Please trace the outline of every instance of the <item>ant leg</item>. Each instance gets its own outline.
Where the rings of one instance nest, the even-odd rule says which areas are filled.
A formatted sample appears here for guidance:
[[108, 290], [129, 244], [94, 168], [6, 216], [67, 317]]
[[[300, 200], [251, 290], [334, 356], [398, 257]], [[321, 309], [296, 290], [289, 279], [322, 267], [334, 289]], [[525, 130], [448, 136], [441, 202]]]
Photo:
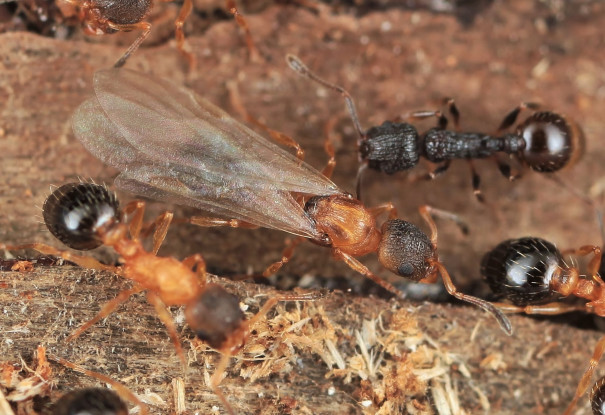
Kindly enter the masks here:
[[469, 233], [469, 228], [465, 221], [457, 215], [451, 212], [433, 207], [428, 205], [423, 205], [419, 207], [419, 212], [423, 219], [427, 224], [431, 231], [431, 241], [435, 250], [437, 249], [437, 238], [438, 234], [436, 225], [433, 218], [445, 219], [454, 222], [465, 236]]
[[540, 105], [536, 103], [526, 102], [522, 102], [505, 116], [505, 117], [496, 131], [495, 135], [497, 136], [505, 130], [511, 127], [516, 121], [521, 111], [527, 109], [535, 110], [539, 109]]
[[448, 124], [448, 120], [443, 113], [439, 110], [424, 110], [420, 111], [417, 111], [400, 116], [395, 119], [400, 121], [404, 120], [408, 121], [421, 120], [428, 118], [435, 117], [437, 118], [438, 128], [442, 130], [446, 129]]
[[329, 119], [326, 123], [324, 127], [324, 134], [325, 138], [324, 145], [324, 149], [329, 158], [328, 162], [322, 171], [322, 174], [329, 179], [330, 179], [333, 173], [336, 164], [334, 147], [332, 143], [331, 136], [331, 131], [333, 130], [334, 126], [338, 120], [338, 117], [334, 116]]
[[85, 369], [81, 366], [68, 361], [53, 354], [48, 354], [49, 359], [69, 368], [77, 372], [93, 378], [97, 379], [103, 383], [111, 385], [111, 386], [121, 398], [137, 406], [140, 414], [144, 415], [148, 414], [148, 407], [143, 402], [139, 400], [135, 394], [122, 384], [103, 374]]
[[361, 184], [363, 172], [367, 169], [367, 162], [362, 162], [359, 167], [358, 170], [356, 177], [356, 198], [361, 201]]
[[507, 303], [492, 303], [506, 314], [520, 313], [531, 315], [558, 315], [576, 311], [581, 311], [588, 312], [588, 308], [586, 304], [582, 305], [565, 304], [565, 303], [556, 302], [541, 305], [529, 306], [517, 306]]
[[569, 415], [573, 409], [580, 397], [585, 393], [588, 388], [590, 384], [591, 378], [595, 368], [602, 356], [605, 350], [605, 336], [598, 341], [596, 346], [592, 357], [590, 360], [588, 369], [586, 370], [579, 383], [572, 401], [567, 408], [564, 415]]
[[351, 95], [343, 88], [335, 84], [333, 84], [327, 81], [313, 73], [299, 58], [291, 54], [287, 54], [286, 60], [291, 69], [298, 73], [298, 74], [323, 86], [329, 89], [331, 89], [341, 94], [341, 95], [345, 101], [349, 114], [358, 133], [359, 139], [362, 142], [365, 138], [365, 133], [360, 124], [355, 105]]
[[240, 220], [236, 219], [229, 219], [229, 220], [211, 217], [194, 216], [189, 218], [175, 220], [174, 223], [179, 223], [183, 222], [192, 224], [203, 227], [219, 227], [226, 226], [234, 228], [238, 228], [255, 229], [259, 226]]
[[510, 164], [502, 159], [498, 154], [492, 155], [492, 159], [496, 163], [501, 174], [510, 181], [518, 180], [521, 176], [521, 172], [512, 173]]
[[427, 173], [410, 178], [410, 182], [415, 182], [421, 180], [433, 180], [448, 170], [451, 164], [451, 160], [447, 160], [443, 162], [443, 163]]
[[70, 334], [65, 340], [66, 344], [80, 336], [85, 331], [96, 323], [110, 315], [114, 311], [131, 296], [144, 290], [145, 289], [138, 285], [130, 289], [121, 291], [116, 298], [106, 303], [97, 314], [95, 317], [81, 325], [81, 326]]
[[484, 203], [485, 203], [485, 200], [480, 189], [480, 177], [476, 170], [474, 163], [471, 159], [468, 159], [467, 161], [469, 165], [471, 174], [473, 193], [479, 202]]
[[145, 202], [140, 200], [136, 200], [127, 204], [122, 211], [121, 217], [121, 221], [125, 221], [127, 216], [131, 214], [133, 215], [129, 223], [129, 230], [131, 237], [135, 240], [139, 239], [139, 235], [143, 226], [143, 220], [145, 208]]
[[230, 415], [235, 415], [235, 412], [220, 389], [219, 386], [222, 380], [223, 374], [224, 374], [230, 359], [232, 356], [232, 351], [228, 351], [221, 354], [221, 358], [218, 364], [215, 368], [214, 372], [210, 380], [210, 386], [213, 392], [219, 399], [223, 404], [225, 408]]
[[294, 253], [295, 248], [306, 238], [300, 236], [293, 239], [287, 239], [286, 243], [286, 247], [282, 253], [282, 260], [275, 262], [265, 269], [265, 271], [261, 274], [266, 278], [274, 274], [290, 260]]
[[375, 218], [381, 214], [385, 212], [389, 212], [389, 218], [390, 220], [398, 218], [397, 217], [397, 211], [393, 203], [389, 202], [388, 202], [369, 209], [368, 210], [373, 217]]
[[0, 249], [13, 250], [32, 249], [37, 251], [42, 254], [49, 255], [53, 255], [74, 263], [84, 268], [107, 271], [119, 274], [119, 268], [112, 266], [103, 264], [91, 257], [77, 255], [67, 251], [63, 251], [48, 245], [40, 243], [36, 243], [17, 245], [7, 245], [0, 243]]
[[458, 109], [453, 98], [449, 97], [445, 97], [443, 100], [443, 104], [447, 106], [449, 112], [452, 117], [455, 128], [458, 131], [460, 131], [460, 114]]
[[246, 21], [239, 11], [237, 10], [236, 5], [234, 0], [225, 0], [227, 10], [233, 15], [236, 22], [244, 32], [245, 40], [247, 47], [249, 51], [249, 57], [251, 62], [256, 63], [262, 62], [260, 54], [253, 39], [248, 25]]
[[295, 149], [297, 158], [302, 161], [304, 160], [304, 151], [298, 142], [285, 134], [272, 129], [251, 115], [245, 108], [240, 97], [236, 82], [230, 80], [227, 84], [231, 104], [238, 113], [247, 121], [259, 128], [266, 131], [275, 142]]
[[[182, 6], [178, 16], [175, 22], [175, 35], [177, 43], [177, 48], [182, 55], [187, 59], [189, 66], [189, 70], [192, 71], [196, 66], [196, 59], [194, 55], [184, 49], [185, 37], [183, 28], [185, 21], [189, 16], [193, 9], [193, 5], [192, 0], [185, 0]], [[160, 0], [164, 2], [169, 2], [174, 0]]]
[[184, 370], [187, 368], [187, 363], [177, 331], [172, 316], [168, 311], [164, 303], [157, 294], [148, 290], [147, 295], [148, 302], [153, 305], [160, 319], [165, 326], [168, 332]]
[[391, 284], [372, 273], [367, 267], [351, 256], [342, 252], [338, 249], [333, 249], [333, 254], [336, 258], [341, 260], [346, 263], [349, 267], [363, 275], [377, 284], [386, 290], [394, 294], [398, 298], [403, 298], [404, 295], [405, 294]]
[[108, 26], [112, 29], [119, 31], [126, 31], [141, 30], [142, 32], [140, 36], [139, 36], [122, 56], [114, 65], [114, 68], [119, 68], [123, 66], [126, 62], [132, 53], [134, 53], [145, 39], [147, 38], [150, 32], [151, 28], [151, 24], [147, 22], [141, 22], [133, 24], [123, 25], [115, 24], [108, 21]]

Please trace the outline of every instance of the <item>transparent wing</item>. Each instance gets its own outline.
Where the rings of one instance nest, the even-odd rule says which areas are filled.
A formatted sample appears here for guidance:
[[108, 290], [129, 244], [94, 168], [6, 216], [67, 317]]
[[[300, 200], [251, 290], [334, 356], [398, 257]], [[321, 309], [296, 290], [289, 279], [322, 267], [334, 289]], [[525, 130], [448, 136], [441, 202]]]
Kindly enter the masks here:
[[240, 219], [260, 226], [274, 228], [295, 234], [310, 237], [318, 237], [313, 223], [292, 197], [292, 192], [311, 195], [326, 195], [342, 193], [333, 183], [316, 170], [233, 119], [217, 107], [188, 90], [179, 88], [169, 82], [126, 69], [98, 71], [94, 79], [95, 96], [81, 105], [74, 114], [73, 125], [76, 136], [93, 155], [122, 172], [116, 180], [116, 184], [125, 190], [152, 198], [195, 207], [223, 217]]

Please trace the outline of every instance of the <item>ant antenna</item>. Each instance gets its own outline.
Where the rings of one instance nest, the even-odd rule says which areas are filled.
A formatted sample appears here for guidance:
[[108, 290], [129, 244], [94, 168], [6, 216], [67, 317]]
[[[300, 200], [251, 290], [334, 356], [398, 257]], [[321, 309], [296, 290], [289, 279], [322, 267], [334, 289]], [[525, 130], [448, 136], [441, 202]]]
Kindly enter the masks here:
[[324, 86], [340, 93], [344, 99], [354, 125], [361, 139], [363, 140], [365, 133], [359, 122], [354, 102], [350, 94], [343, 88], [327, 81], [314, 74], [299, 58], [291, 54], [287, 54], [286, 59], [289, 66], [300, 75], [316, 82]]

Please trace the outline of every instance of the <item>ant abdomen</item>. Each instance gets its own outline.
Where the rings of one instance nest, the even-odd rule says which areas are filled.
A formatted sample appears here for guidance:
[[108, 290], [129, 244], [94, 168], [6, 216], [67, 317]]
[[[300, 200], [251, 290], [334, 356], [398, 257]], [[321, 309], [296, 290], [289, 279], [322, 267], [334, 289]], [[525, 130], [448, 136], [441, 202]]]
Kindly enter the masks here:
[[390, 271], [398, 275], [418, 282], [430, 274], [428, 269], [432, 266], [427, 261], [435, 255], [433, 244], [427, 235], [415, 225], [409, 222], [397, 219], [388, 221], [383, 224], [382, 229], [383, 235], [378, 250], [378, 256], [381, 264]]
[[605, 377], [601, 377], [592, 387], [590, 394], [591, 407], [594, 415], [605, 415]]
[[67, 393], [58, 400], [53, 407], [52, 411], [52, 415], [113, 415], [128, 415], [128, 410], [126, 404], [122, 401], [116, 393], [108, 389], [100, 388], [86, 388]]
[[423, 156], [429, 161], [435, 163], [439, 163], [447, 160], [462, 159], [471, 159], [486, 158], [492, 156], [498, 152], [509, 154], [515, 154], [525, 149], [526, 144], [522, 137], [514, 134], [507, 134], [500, 137], [496, 137], [485, 134], [475, 133], [466, 133], [438, 128], [432, 128], [423, 135], [421, 148]]
[[551, 281], [561, 269], [564, 264], [563, 258], [557, 248], [548, 241], [533, 237], [508, 240], [501, 243], [483, 257], [481, 264], [481, 273], [488, 283], [493, 293], [507, 299], [517, 306], [523, 306], [544, 303], [552, 300], [559, 295], [550, 286]]
[[92, 3], [96, 9], [100, 11], [102, 16], [107, 20], [119, 25], [124, 25], [135, 24], [142, 21], [150, 11], [152, 4], [152, 0], [122, 0], [118, 2], [114, 0], [94, 0]]
[[523, 138], [526, 143], [525, 149], [519, 154], [523, 161], [532, 169], [539, 172], [554, 172], [572, 164], [581, 156], [584, 146], [584, 136], [582, 130], [572, 121], [562, 116], [552, 112], [536, 112], [517, 127], [516, 133]]
[[220, 349], [231, 334], [240, 327], [244, 319], [244, 315], [239, 306], [239, 300], [237, 296], [228, 292], [221, 286], [217, 284], [208, 284], [198, 298], [186, 306], [185, 313], [186, 320], [190, 327], [197, 337], [206, 342], [213, 348]]
[[120, 221], [119, 203], [114, 193], [109, 191], [106, 187], [90, 183], [70, 183], [57, 188], [46, 200], [43, 206], [43, 216], [46, 226], [53, 235], [63, 243], [71, 248], [79, 250], [88, 250], [96, 248], [102, 245], [102, 239], [98, 233], [98, 229], [110, 223]]
[[419, 161], [418, 138], [418, 132], [413, 126], [407, 123], [393, 123], [387, 120], [382, 125], [370, 128], [366, 133], [366, 139], [362, 140], [359, 145], [359, 149], [360, 159], [367, 162], [369, 168], [383, 172], [387, 174], [393, 174], [399, 171], [410, 169], [416, 166]]

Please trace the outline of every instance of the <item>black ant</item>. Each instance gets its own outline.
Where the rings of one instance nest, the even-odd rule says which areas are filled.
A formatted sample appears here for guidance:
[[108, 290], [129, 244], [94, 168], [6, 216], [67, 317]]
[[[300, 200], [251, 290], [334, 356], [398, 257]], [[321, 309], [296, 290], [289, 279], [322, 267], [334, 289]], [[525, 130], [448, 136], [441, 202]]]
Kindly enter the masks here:
[[[560, 251], [550, 242], [536, 237], [526, 237], [502, 242], [483, 257], [481, 265], [481, 273], [495, 294], [509, 300], [512, 304], [496, 304], [504, 312], [553, 315], [574, 311], [584, 311], [605, 318], [605, 285], [598, 271], [602, 263], [601, 259], [602, 251], [600, 247], [592, 245], [586, 245], [574, 250]], [[588, 368], [580, 381], [573, 399], [564, 414], [569, 415], [578, 400], [588, 388], [594, 370], [605, 350], [605, 336], [597, 344]], [[594, 415], [604, 415], [605, 385], [605, 378], [601, 378], [594, 386], [590, 394]], [[577, 268], [567, 265], [563, 259], [565, 255], [574, 255], [583, 256], [593, 254], [588, 266], [588, 278], [581, 277]], [[571, 295], [588, 300], [584, 305], [577, 305], [555, 302], [561, 297], [566, 297]]]
[[[160, 319], [166, 327], [182, 364], [186, 368], [186, 361], [174, 322], [166, 307], [174, 305], [185, 305], [185, 317], [189, 326], [197, 336], [222, 353], [223, 357], [211, 379], [212, 389], [232, 415], [233, 410], [218, 387], [230, 357], [240, 349], [250, 335], [250, 327], [267, 313], [278, 301], [315, 300], [320, 295], [283, 295], [270, 298], [254, 317], [247, 321], [240, 309], [238, 297], [229, 293], [220, 285], [206, 282], [207, 277], [205, 263], [202, 256], [197, 254], [180, 261], [173, 258], [156, 256], [172, 218], [172, 213], [164, 213], [155, 220], [154, 247], [152, 252], [145, 251], [139, 239], [145, 204], [141, 201], [133, 201], [120, 211], [117, 197], [103, 186], [90, 183], [69, 183], [58, 188], [48, 197], [43, 206], [43, 216], [49, 231], [58, 239], [70, 248], [82, 250], [92, 249], [102, 245], [110, 246], [119, 254], [122, 265], [116, 267], [102, 264], [92, 257], [76, 255], [41, 243], [14, 245], [0, 244], [0, 249], [16, 250], [23, 249], [33, 249], [45, 255], [56, 255], [83, 267], [91, 269], [111, 271], [135, 282], [134, 287], [125, 290], [103, 307], [95, 317], [80, 326], [66, 339], [67, 343], [76, 338], [93, 325], [110, 314], [133, 294], [146, 291], [149, 303], [153, 305]], [[129, 226], [124, 223], [125, 216], [133, 214]], [[128, 237], [129, 229], [132, 237]]]
[[[316, 244], [330, 248], [335, 257], [387, 290], [400, 296], [400, 291], [374, 274], [354, 257], [377, 253], [382, 265], [395, 274], [418, 282], [433, 283], [441, 276], [448, 293], [458, 299], [478, 306], [494, 315], [506, 333], [512, 333], [510, 323], [503, 313], [486, 301], [458, 292], [449, 274], [437, 255], [437, 228], [431, 216], [439, 216], [452, 220], [464, 229], [462, 221], [456, 215], [427, 206], [420, 207], [420, 213], [431, 229], [430, 237], [412, 223], [397, 219], [395, 207], [389, 203], [370, 209], [331, 182], [328, 177], [302, 161], [302, 153], [298, 158], [233, 119], [219, 108], [187, 89], [178, 87], [168, 81], [126, 69], [97, 71], [94, 80], [95, 95], [76, 109], [73, 120], [74, 133], [84, 146], [99, 159], [121, 171], [116, 180], [116, 185], [126, 191], [160, 200], [192, 206], [229, 219], [210, 217], [194, 217], [188, 221], [199, 226], [264, 227], [278, 229], [298, 236], [284, 251], [281, 259], [267, 268], [262, 275], [268, 276], [280, 269], [292, 257], [295, 247], [306, 237]], [[290, 138], [271, 134], [273, 138], [297, 148], [298, 144]], [[390, 219], [379, 228], [376, 217], [388, 211]], [[170, 140], [163, 139], [169, 131]]]
[[437, 118], [437, 126], [420, 135], [414, 126], [406, 122], [387, 122], [364, 131], [360, 124], [352, 97], [344, 88], [329, 82], [316, 75], [296, 56], [288, 55], [286, 59], [290, 67], [300, 75], [338, 92], [342, 95], [358, 135], [357, 143], [361, 165], [357, 175], [357, 197], [360, 198], [362, 172], [367, 168], [390, 174], [410, 169], [416, 166], [421, 156], [433, 163], [442, 163], [432, 171], [423, 176], [424, 179], [433, 179], [445, 172], [455, 158], [468, 160], [471, 170], [473, 191], [479, 200], [483, 201], [480, 189], [480, 178], [471, 160], [491, 157], [495, 159], [502, 174], [512, 181], [520, 176], [512, 174], [510, 166], [498, 157], [498, 153], [512, 155], [522, 164], [538, 172], [554, 172], [576, 161], [582, 153], [584, 145], [584, 135], [575, 122], [553, 112], [536, 112], [518, 125], [514, 133], [503, 133], [514, 125], [521, 111], [525, 109], [537, 110], [539, 105], [532, 103], [522, 103], [506, 115], [496, 132], [492, 135], [472, 132], [461, 132], [459, 122], [460, 114], [452, 98], [443, 99], [454, 122], [455, 130], [447, 130], [448, 120], [440, 110], [414, 112], [402, 118], [408, 120], [415, 120], [433, 117]]

